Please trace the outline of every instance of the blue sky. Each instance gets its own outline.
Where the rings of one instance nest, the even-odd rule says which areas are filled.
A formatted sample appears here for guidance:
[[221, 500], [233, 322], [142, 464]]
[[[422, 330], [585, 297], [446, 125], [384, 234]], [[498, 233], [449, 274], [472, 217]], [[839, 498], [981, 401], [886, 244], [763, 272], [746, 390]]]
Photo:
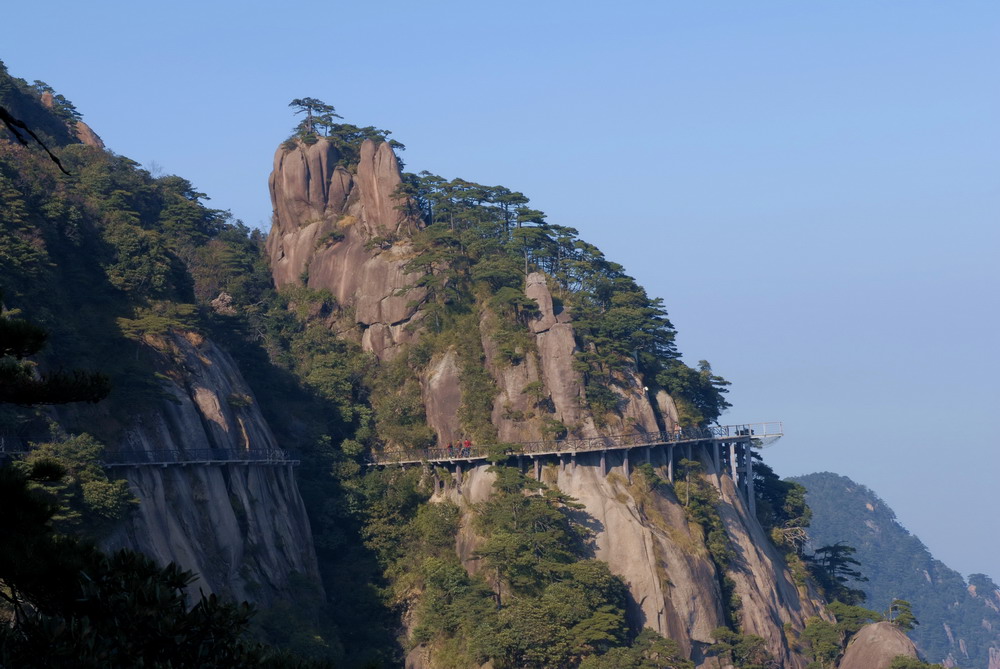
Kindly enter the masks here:
[[997, 525], [998, 430], [1000, 239], [1000, 3], [980, 1], [625, 1], [614, 7], [565, 2], [300, 2], [283, 9], [271, 2], [152, 3], [49, 0], [44, 17], [27, 2], [4, 8], [5, 34], [0, 57], [15, 76], [46, 81], [72, 101], [112, 150], [186, 178], [247, 224], [267, 228], [271, 216], [266, 184], [274, 149], [296, 123], [287, 102], [310, 95], [334, 104], [347, 121], [390, 129], [409, 148], [402, 155], [409, 168], [520, 189], [554, 222], [575, 227], [666, 302], [688, 362], [706, 358], [733, 383], [728, 421], [784, 420], [788, 436], [765, 455], [782, 476], [830, 469], [874, 488], [939, 558], [963, 573], [984, 572], [1000, 580], [1000, 535]]

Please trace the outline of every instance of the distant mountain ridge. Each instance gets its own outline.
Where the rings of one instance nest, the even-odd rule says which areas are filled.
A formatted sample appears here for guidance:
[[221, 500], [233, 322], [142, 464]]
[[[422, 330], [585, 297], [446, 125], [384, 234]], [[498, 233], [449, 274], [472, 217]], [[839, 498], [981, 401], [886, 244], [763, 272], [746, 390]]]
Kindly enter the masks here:
[[856, 558], [862, 563], [861, 571], [871, 580], [858, 585], [868, 594], [867, 607], [877, 610], [885, 610], [894, 597], [909, 600], [921, 624], [909, 634], [927, 660], [974, 669], [1000, 669], [1000, 589], [988, 576], [973, 573], [967, 581], [960, 574], [932, 556], [925, 545], [898, 522], [894, 513], [874, 492], [846, 477], [828, 472], [790, 478], [808, 488], [807, 500], [814, 513], [810, 533], [811, 549], [841, 541], [857, 548]]

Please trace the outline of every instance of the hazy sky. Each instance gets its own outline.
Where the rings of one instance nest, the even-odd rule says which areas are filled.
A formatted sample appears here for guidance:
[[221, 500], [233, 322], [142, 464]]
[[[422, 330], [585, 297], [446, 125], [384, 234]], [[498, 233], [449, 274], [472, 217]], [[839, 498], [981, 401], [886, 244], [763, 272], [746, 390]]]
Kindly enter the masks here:
[[1000, 279], [1000, 4], [994, 0], [626, 1], [618, 3], [542, 2], [217, 2], [75, 2], [47, 0], [44, 13], [33, 3], [7, 3], [0, 57], [16, 77], [44, 80], [72, 101], [112, 150], [183, 176], [247, 224], [267, 228], [271, 217], [266, 182], [274, 150], [296, 123], [287, 102], [306, 95], [332, 103], [348, 122], [385, 128], [406, 145], [406, 167], [521, 190], [556, 223], [571, 225], [628, 269], [653, 295], [664, 297], [688, 363], [704, 358], [733, 383], [731, 411], [720, 422], [784, 420], [788, 436], [765, 454], [782, 476], [830, 469], [864, 483], [880, 494], [938, 558], [965, 574], [982, 571], [1000, 580], [1000, 533], [998, 529], [1000, 358], [996, 350]]

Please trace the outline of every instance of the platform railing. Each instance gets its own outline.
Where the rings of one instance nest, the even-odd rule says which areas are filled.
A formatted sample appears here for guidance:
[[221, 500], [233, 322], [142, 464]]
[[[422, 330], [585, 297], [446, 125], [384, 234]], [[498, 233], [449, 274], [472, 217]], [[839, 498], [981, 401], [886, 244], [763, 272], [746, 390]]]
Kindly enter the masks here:
[[378, 465], [421, 462], [480, 459], [501, 456], [532, 455], [599, 451], [648, 446], [715, 440], [738, 440], [748, 437], [755, 441], [771, 441], [783, 435], [783, 426], [781, 422], [768, 422], [736, 425], [680, 428], [676, 430], [614, 435], [577, 439], [548, 440], [465, 447], [418, 449], [402, 449], [373, 453], [369, 460], [371, 464]]
[[205, 449], [171, 450], [164, 449], [120, 452], [105, 455], [101, 460], [101, 464], [106, 467], [122, 467], [152, 465], [166, 466], [170, 465], [243, 463], [248, 464], [299, 464], [298, 458], [284, 449], [259, 449], [237, 450], [210, 448]]

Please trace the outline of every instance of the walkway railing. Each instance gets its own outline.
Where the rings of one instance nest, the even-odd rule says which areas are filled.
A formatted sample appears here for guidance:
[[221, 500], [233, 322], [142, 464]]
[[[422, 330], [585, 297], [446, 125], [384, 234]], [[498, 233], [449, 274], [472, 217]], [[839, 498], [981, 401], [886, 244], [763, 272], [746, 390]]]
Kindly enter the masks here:
[[726, 426], [694, 427], [668, 432], [663, 431], [576, 439], [550, 440], [500, 444], [462, 448], [403, 449], [373, 453], [369, 460], [371, 464], [379, 465], [442, 461], [483, 459], [500, 455], [534, 455], [600, 451], [669, 444], [686, 443], [713, 440], [741, 440], [749, 438], [761, 446], [767, 445], [783, 435], [782, 422], [769, 422]]
[[230, 464], [299, 465], [299, 459], [283, 449], [257, 449], [234, 451], [227, 449], [190, 449], [188, 450], [160, 450], [119, 452], [105, 455], [101, 462], [104, 467], [160, 466], [206, 464]]

